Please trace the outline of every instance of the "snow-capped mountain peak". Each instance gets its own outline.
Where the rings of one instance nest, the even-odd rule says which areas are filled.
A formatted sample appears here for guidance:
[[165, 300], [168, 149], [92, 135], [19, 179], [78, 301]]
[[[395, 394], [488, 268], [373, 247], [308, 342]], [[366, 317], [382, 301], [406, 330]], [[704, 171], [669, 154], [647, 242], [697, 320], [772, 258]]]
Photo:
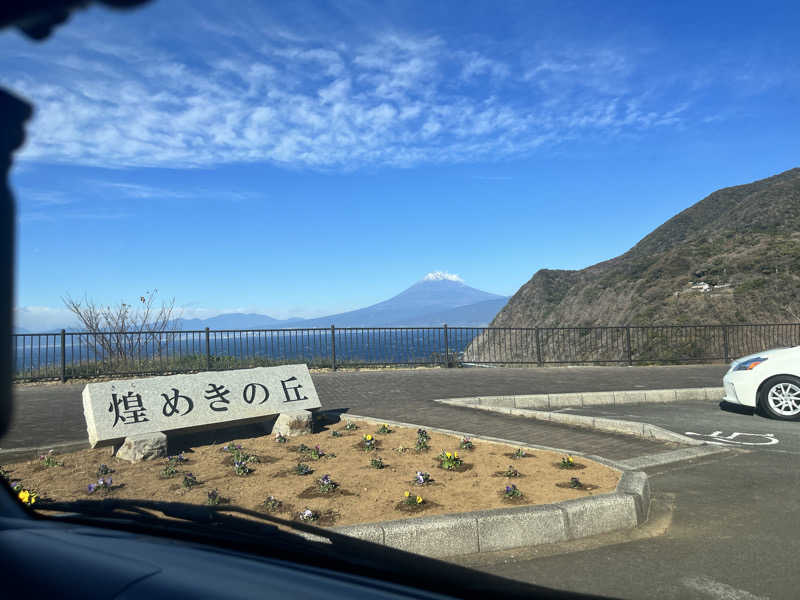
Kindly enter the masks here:
[[422, 281], [441, 281], [446, 280], [464, 283], [463, 279], [459, 276], [455, 274], [451, 274], [444, 271], [434, 271], [426, 274]]

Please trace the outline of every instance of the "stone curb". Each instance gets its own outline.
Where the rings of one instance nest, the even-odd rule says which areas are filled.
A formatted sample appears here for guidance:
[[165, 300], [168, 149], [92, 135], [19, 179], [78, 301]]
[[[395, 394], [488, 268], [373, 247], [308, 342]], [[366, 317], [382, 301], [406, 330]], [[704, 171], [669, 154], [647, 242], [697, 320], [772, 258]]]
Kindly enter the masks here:
[[[335, 532], [426, 556], [440, 558], [567, 541], [617, 530], [634, 528], [647, 521], [650, 502], [650, 486], [645, 472], [628, 470], [620, 463], [581, 453], [572, 453], [623, 471], [615, 492], [546, 505], [526, 506], [397, 520], [331, 528]], [[426, 427], [427, 430], [518, 446], [564, 452], [560, 449], [439, 428]], [[345, 418], [419, 429], [420, 425], [347, 414]]]
[[705, 446], [706, 442], [673, 432], [663, 428], [643, 422], [623, 420], [545, 411], [539, 410], [493, 406], [485, 398], [483, 404], [476, 404], [472, 402], [463, 402], [471, 399], [449, 399], [447, 400], [435, 400], [435, 402], [456, 406], [460, 406], [504, 414], [529, 418], [572, 426], [582, 427], [599, 431], [629, 435], [654, 440], [679, 443], [694, 446]]
[[488, 406], [549, 411], [566, 408], [582, 408], [596, 406], [613, 406], [638, 403], [665, 403], [691, 401], [720, 402], [725, 394], [723, 387], [613, 391], [603, 392], [590, 392], [489, 396], [465, 398], [449, 398], [445, 400], [458, 400], [462, 405], [477, 406]]
[[47, 452], [51, 449], [61, 452], [71, 452], [79, 450], [89, 449], [91, 447], [86, 439], [81, 441], [65, 442], [44, 446], [4, 449], [0, 449], [0, 461], [9, 462], [16, 462], [20, 460], [26, 460]]

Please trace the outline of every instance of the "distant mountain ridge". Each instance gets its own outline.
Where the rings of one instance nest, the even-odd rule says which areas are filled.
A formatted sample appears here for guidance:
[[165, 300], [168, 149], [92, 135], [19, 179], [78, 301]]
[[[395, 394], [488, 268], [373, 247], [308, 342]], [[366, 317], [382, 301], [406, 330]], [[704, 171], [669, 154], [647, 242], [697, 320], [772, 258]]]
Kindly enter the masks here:
[[181, 327], [185, 330], [209, 327], [215, 329], [288, 328], [351, 327], [440, 326], [445, 323], [454, 326], [486, 326], [507, 301], [508, 297], [487, 292], [468, 286], [459, 277], [440, 272], [433, 272], [390, 299], [359, 309], [317, 318], [278, 320], [264, 315], [231, 313], [203, 320], [195, 319], [183, 320]]
[[[455, 326], [486, 326], [506, 302], [508, 297], [487, 292], [468, 286], [457, 276], [439, 272], [433, 272], [393, 297], [364, 308], [326, 316], [307, 319], [298, 318], [280, 319], [254, 313], [227, 313], [204, 319], [176, 319], [169, 329], [200, 330], [206, 328], [218, 330], [311, 328], [336, 326], [345, 327], [440, 326], [444, 324]], [[31, 333], [19, 327], [17, 333]]]
[[[303, 321], [302, 327], [321, 327], [333, 325], [340, 327], [367, 327], [428, 325], [434, 320], [441, 320], [455, 326], [465, 321], [458, 316], [466, 311], [463, 307], [477, 305], [467, 320], [487, 324], [496, 313], [498, 303], [504, 304], [508, 297], [482, 291], [468, 286], [461, 281], [436, 275], [432, 273], [392, 298], [361, 309]], [[483, 305], [488, 301], [494, 301], [494, 304]]]

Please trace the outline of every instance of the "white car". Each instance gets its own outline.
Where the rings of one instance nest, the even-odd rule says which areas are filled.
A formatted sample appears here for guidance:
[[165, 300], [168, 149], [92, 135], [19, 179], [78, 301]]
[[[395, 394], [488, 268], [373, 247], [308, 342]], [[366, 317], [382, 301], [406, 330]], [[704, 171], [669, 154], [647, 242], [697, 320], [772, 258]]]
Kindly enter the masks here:
[[725, 394], [724, 401], [760, 409], [766, 415], [776, 419], [787, 420], [800, 420], [800, 346], [790, 348], [772, 349], [735, 360], [723, 379]]

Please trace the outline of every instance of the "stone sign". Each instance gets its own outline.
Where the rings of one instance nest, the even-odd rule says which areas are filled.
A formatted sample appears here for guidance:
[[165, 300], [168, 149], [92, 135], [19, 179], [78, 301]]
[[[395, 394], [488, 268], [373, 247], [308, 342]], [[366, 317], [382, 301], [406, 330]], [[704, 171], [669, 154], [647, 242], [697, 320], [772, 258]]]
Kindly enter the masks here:
[[210, 425], [230, 426], [281, 413], [292, 413], [320, 407], [320, 402], [306, 364], [291, 365], [146, 378], [87, 384], [83, 391], [83, 404], [89, 440], [92, 448], [101, 442], [116, 442], [129, 437], [202, 427], [206, 428]]

